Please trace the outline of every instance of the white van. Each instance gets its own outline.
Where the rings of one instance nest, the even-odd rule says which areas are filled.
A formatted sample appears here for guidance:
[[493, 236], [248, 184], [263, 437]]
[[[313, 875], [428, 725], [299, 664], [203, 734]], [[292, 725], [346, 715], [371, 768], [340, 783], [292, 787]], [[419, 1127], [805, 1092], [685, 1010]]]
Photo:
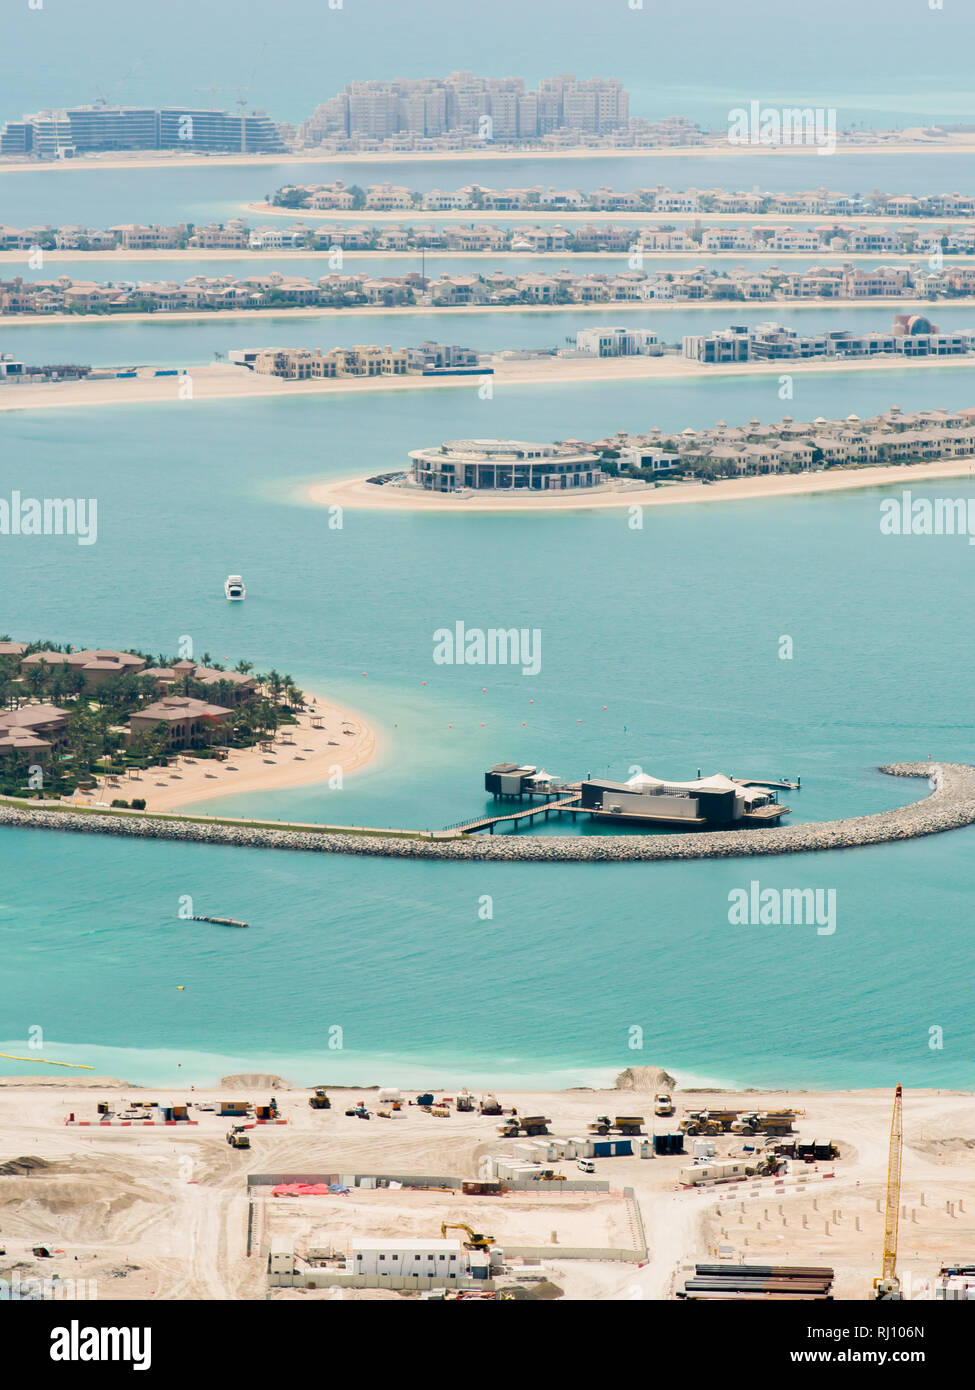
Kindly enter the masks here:
[[588, 1158], [579, 1158], [577, 1161], [577, 1168], [582, 1172], [591, 1174], [595, 1173], [595, 1165], [593, 1160]]

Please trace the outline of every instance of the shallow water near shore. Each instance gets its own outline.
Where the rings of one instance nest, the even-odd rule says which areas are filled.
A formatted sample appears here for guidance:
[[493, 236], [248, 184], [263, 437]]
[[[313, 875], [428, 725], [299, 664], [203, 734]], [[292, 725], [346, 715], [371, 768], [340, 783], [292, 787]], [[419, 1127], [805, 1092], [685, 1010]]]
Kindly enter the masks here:
[[[11, 416], [2, 422], [4, 489], [99, 496], [99, 544], [9, 537], [0, 551], [1, 626], [13, 636], [169, 650], [183, 633], [218, 660], [247, 657], [359, 710], [387, 736], [385, 757], [334, 791], [315, 786], [204, 803], [206, 813], [436, 829], [485, 806], [483, 769], [501, 758], [526, 759], [559, 774], [627, 776], [634, 765], [673, 778], [718, 770], [749, 776], [803, 776], [802, 792], [783, 793], [797, 822], [879, 811], [915, 799], [920, 785], [881, 776], [878, 764], [900, 759], [972, 761], [968, 624], [972, 553], [964, 537], [882, 537], [878, 504], [891, 490], [649, 510], [635, 531], [624, 513], [453, 516], [346, 512], [341, 530], [330, 530], [325, 509], [294, 503], [302, 481], [403, 465], [406, 449], [440, 438], [492, 434], [541, 439], [782, 415], [771, 385], [765, 410], [733, 382], [502, 393], [486, 404], [473, 391], [391, 400], [275, 400]], [[273, 1070], [296, 1082], [523, 1085], [599, 1084], [626, 1066], [657, 1062], [693, 1082], [821, 1087], [970, 1085], [974, 1048], [966, 903], [975, 885], [971, 829], [911, 842], [790, 859], [633, 865], [452, 864], [370, 860], [7, 831], [0, 838], [0, 944], [5, 980], [2, 1034], [15, 1040], [42, 1026], [50, 1059], [86, 1061], [133, 1082], [205, 1084], [235, 1070]], [[796, 417], [971, 403], [967, 375], [899, 372], [853, 382], [840, 373], [799, 382]], [[435, 665], [432, 633], [459, 620], [478, 626], [527, 626], [542, 631], [542, 671]], [[837, 932], [729, 925], [729, 892], [760, 885], [836, 890]], [[190, 894], [195, 911], [250, 921], [245, 933], [176, 920], [179, 897]], [[247, 577], [247, 603], [226, 605], [221, 580], [231, 570]], [[926, 485], [927, 495], [968, 495], [970, 479]], [[793, 660], [778, 658], [781, 635], [794, 638]], [[572, 823], [551, 821], [536, 830], [572, 834]], [[942, 1050], [928, 1047], [931, 1027], [945, 1030]], [[342, 1051], [328, 1048], [331, 1027], [342, 1028]]]

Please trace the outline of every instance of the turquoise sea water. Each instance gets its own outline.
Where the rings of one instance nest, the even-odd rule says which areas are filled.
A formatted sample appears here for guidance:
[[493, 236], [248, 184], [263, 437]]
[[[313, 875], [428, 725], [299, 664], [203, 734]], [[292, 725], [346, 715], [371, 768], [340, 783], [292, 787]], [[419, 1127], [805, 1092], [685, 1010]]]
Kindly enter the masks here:
[[[219, 659], [252, 658], [361, 711], [382, 733], [381, 756], [337, 791], [313, 787], [204, 804], [205, 811], [427, 828], [458, 820], [484, 805], [483, 768], [502, 758], [526, 759], [567, 775], [595, 772], [802, 774], [793, 821], [891, 808], [924, 792], [923, 784], [883, 778], [876, 766], [891, 759], [972, 759], [971, 550], [964, 538], [882, 538], [878, 488], [830, 496], [648, 510], [638, 531], [623, 512], [474, 516], [347, 511], [340, 531], [303, 498], [308, 481], [403, 467], [408, 449], [452, 437], [499, 435], [539, 440], [760, 419], [974, 404], [971, 371], [956, 369], [796, 375], [794, 399], [781, 402], [775, 376], [499, 390], [489, 403], [468, 389], [0, 414], [0, 494], [97, 497], [99, 542], [0, 537], [0, 632], [79, 643], [172, 650], [183, 634]], [[804, 1086], [971, 1086], [975, 1054], [968, 918], [975, 830], [853, 852], [750, 861], [604, 865], [446, 864], [275, 853], [6, 831], [0, 837], [0, 1052], [26, 1053], [29, 1029], [42, 1027], [47, 1055], [147, 1083], [211, 1082], [226, 1072], [273, 1068], [295, 1081], [572, 1085], [602, 1081], [629, 1064], [662, 1063], [688, 1080]], [[579, 325], [571, 315], [464, 315], [243, 322], [18, 326], [0, 334], [0, 348], [30, 360], [195, 364], [237, 345], [450, 340], [481, 348], [557, 345]], [[224, 218], [286, 179], [393, 179], [423, 188], [470, 182], [470, 164], [23, 172], [0, 177], [0, 222]], [[942, 189], [969, 186], [969, 160], [951, 156], [792, 157], [496, 162], [488, 181], [510, 183]], [[964, 60], [953, 15], [896, 34], [917, 60], [894, 104], [879, 81], [850, 104], [863, 113], [953, 111], [951, 68]], [[462, 619], [467, 625], [539, 628], [542, 671], [435, 666], [433, 631]], [[835, 890], [838, 929], [730, 927], [727, 895], [756, 878], [763, 886]], [[288, 82], [251, 95], [300, 119], [311, 97], [357, 76], [338, 36], [333, 45], [288, 47]], [[779, 310], [724, 308], [625, 315], [674, 337], [704, 325], [772, 316], [809, 326], [886, 326], [892, 309]], [[633, 84], [655, 111], [709, 109], [702, 84], [728, 64], [717, 27], [701, 27], [691, 70], [655, 79], [641, 57]], [[77, 86], [83, 26], [70, 62], [47, 31], [49, 94], [0, 65], [14, 109], [91, 97]], [[590, 28], [577, 70], [609, 69], [641, 48], [615, 18]], [[172, 94], [163, 33], [158, 54], [112, 95], [124, 100], [195, 100], [190, 91]], [[748, 57], [764, 87], [743, 96], [787, 97], [795, 66], [770, 63], [781, 26], [767, 25], [765, 49]], [[456, 36], [449, 56], [425, 51], [414, 73], [431, 71], [492, 58], [484, 28]], [[251, 921], [245, 933], [177, 921], [180, 896], [202, 911]], [[889, 44], [891, 6], [868, 1], [871, 43]], [[232, 570], [246, 575], [248, 602], [227, 606], [221, 581]], [[656, 41], [692, 20], [689, 6], [655, 16]], [[210, 83], [181, 37], [181, 80]], [[975, 485], [967, 476], [923, 491], [965, 497]], [[944, 326], [969, 325], [970, 310], [937, 306]], [[936, 44], [941, 91], [923, 63]], [[794, 638], [794, 660], [778, 659], [780, 636]], [[944, 1049], [928, 1048], [930, 1028], [944, 1029]]]
[[[892, 538], [879, 535], [879, 492], [649, 510], [639, 531], [620, 513], [531, 516], [346, 513], [341, 532], [300, 498], [304, 481], [400, 465], [407, 448], [448, 437], [489, 434], [544, 438], [780, 415], [774, 386], [721, 381], [499, 392], [490, 403], [469, 392], [323, 399], [4, 415], [1, 492], [98, 496], [99, 544], [7, 538], [0, 549], [0, 626], [16, 635], [170, 649], [182, 633], [219, 658], [247, 655], [356, 706], [383, 731], [383, 756], [335, 793], [314, 787], [208, 803], [207, 810], [426, 828], [454, 821], [484, 805], [482, 769], [500, 758], [527, 759], [567, 775], [640, 766], [671, 777], [719, 769], [740, 774], [801, 773], [804, 790], [789, 797], [797, 821], [877, 810], [913, 799], [924, 787], [881, 777], [879, 762], [928, 756], [971, 760], [969, 627], [972, 553], [964, 538]], [[774, 861], [588, 866], [403, 863], [5, 832], [0, 842], [0, 959], [4, 961], [3, 1051], [22, 1052], [31, 1025], [43, 1026], [49, 1057], [86, 1061], [135, 1081], [211, 1080], [227, 1071], [269, 1066], [296, 1080], [589, 1083], [639, 1061], [662, 1062], [686, 1078], [818, 1086], [970, 1084], [975, 1037], [968, 1005], [966, 908], [975, 831], [899, 845]], [[841, 372], [801, 381], [793, 415], [971, 403], [968, 373], [899, 373], [854, 378]], [[542, 672], [434, 666], [432, 634], [460, 619], [472, 626], [529, 626], [542, 632]], [[838, 929], [729, 927], [728, 892], [755, 879], [765, 886], [835, 889]], [[178, 898], [188, 892], [199, 910], [231, 913], [254, 924], [246, 934], [176, 922]], [[228, 608], [220, 586], [231, 569], [246, 574], [248, 603]], [[966, 477], [927, 492], [968, 495]], [[928, 1028], [945, 1029], [944, 1050], [928, 1050]], [[795, 640], [792, 662], [777, 658], [781, 634]], [[644, 1029], [642, 1053], [627, 1047], [632, 1025]], [[343, 1050], [328, 1050], [330, 1027], [343, 1028]], [[493, 897], [493, 920], [477, 916], [483, 894]]]
[[[489, 12], [459, 23], [455, 0], [425, 0], [421, 7], [397, 0], [347, 0], [333, 7], [322, 0], [293, 0], [279, 11], [253, 0], [170, 0], [165, 17], [119, 0], [87, 0], [84, 6], [59, 6], [49, 1], [44, 6], [8, 5], [0, 64], [5, 118], [46, 106], [104, 98], [129, 103], [229, 104], [245, 89], [248, 102], [265, 107], [278, 120], [300, 121], [344, 83], [359, 79], [433, 76], [458, 68], [499, 77], [515, 70], [531, 84], [556, 73], [618, 76], [631, 93], [632, 111], [653, 118], [677, 113], [722, 125], [730, 108], [752, 98], [776, 105], [836, 105], [841, 123], [910, 124], [970, 117], [971, 9], [948, 1], [938, 10], [916, 0], [820, 0], [814, 12], [782, 7], [778, 0], [751, 0], [746, 11], [701, 0], [668, 7], [637, 0], [494, 0]], [[44, 65], [28, 60], [40, 51]]]
[[[772, 319], [805, 333], [837, 329], [889, 332], [897, 305], [893, 302], [867, 305], [795, 306], [716, 303], [662, 310], [652, 306], [628, 308], [608, 305], [598, 310], [476, 312], [460, 308], [440, 313], [382, 313], [362, 316], [347, 312], [325, 317], [285, 316], [263, 312], [229, 318], [152, 318], [136, 322], [102, 318], [72, 320], [62, 325], [22, 320], [4, 327], [3, 337], [8, 349], [27, 363], [38, 364], [59, 360], [107, 367], [133, 363], [192, 367], [213, 361], [217, 352], [225, 358], [230, 349], [278, 346], [327, 347], [367, 342], [407, 346], [426, 340], [457, 343], [486, 353], [521, 348], [545, 349], [574, 346], [577, 330], [604, 324], [653, 329], [666, 343], [679, 343], [684, 334], [706, 332], [736, 324], [755, 324]], [[975, 328], [975, 307], [937, 303], [928, 312], [944, 331]]]
[[[257, 223], [261, 218], [245, 209], [287, 183], [325, 183], [341, 178], [347, 185], [392, 182], [422, 191], [459, 188], [475, 180], [493, 187], [557, 186], [589, 190], [602, 186], [626, 189], [664, 185], [674, 189], [723, 187], [798, 190], [822, 187], [846, 193], [867, 192], [876, 187], [930, 194], [969, 187], [971, 155], [929, 150], [922, 153], [874, 154], [847, 151], [831, 157], [785, 151], [762, 155], [604, 156], [567, 160], [559, 158], [499, 158], [477, 164], [462, 158], [358, 162], [341, 160], [233, 165], [198, 165], [126, 169], [72, 167], [15, 169], [0, 175], [0, 217], [10, 226], [34, 225], [38, 221], [102, 227], [121, 222], [207, 222], [241, 215]], [[509, 218], [515, 225], [531, 219], [524, 214]]]

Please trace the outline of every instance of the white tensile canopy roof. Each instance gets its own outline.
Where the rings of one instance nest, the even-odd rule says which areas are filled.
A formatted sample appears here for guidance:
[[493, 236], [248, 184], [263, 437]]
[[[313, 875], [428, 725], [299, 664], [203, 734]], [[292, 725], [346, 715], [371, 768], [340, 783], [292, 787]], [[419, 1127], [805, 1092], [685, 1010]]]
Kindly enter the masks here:
[[549, 782], [553, 780], [552, 776], [545, 771], [542, 770], [535, 773], [532, 779], [535, 783], [542, 782]]
[[706, 778], [683, 782], [657, 778], [641, 773], [629, 778], [626, 785], [636, 790], [642, 790], [664, 786], [691, 792], [722, 792], [733, 791], [737, 796], [745, 797], [745, 790], [741, 786], [722, 774], [718, 773]]

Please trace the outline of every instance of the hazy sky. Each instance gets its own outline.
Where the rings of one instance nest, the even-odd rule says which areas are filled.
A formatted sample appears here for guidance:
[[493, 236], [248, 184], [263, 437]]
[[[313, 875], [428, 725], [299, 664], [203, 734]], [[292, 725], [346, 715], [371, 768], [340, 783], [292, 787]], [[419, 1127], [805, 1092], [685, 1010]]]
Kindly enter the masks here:
[[975, 119], [975, 100], [968, 95], [975, 24], [975, 0], [943, 0], [942, 10], [929, 7], [938, 0], [782, 0], [641, 0], [571, 0], [342, 0], [341, 8], [330, 9], [330, 0], [169, 0], [32, 0], [0, 0], [0, 117], [8, 118], [44, 105], [81, 103], [102, 95], [111, 101], [210, 105], [212, 83], [217, 105], [228, 105], [247, 87], [250, 101], [279, 119], [299, 120], [350, 79], [440, 75], [455, 67], [486, 75], [522, 75], [531, 81], [558, 72], [620, 77], [633, 93], [633, 113], [651, 116], [678, 112], [716, 120], [727, 107], [754, 98], [779, 104], [818, 99], [855, 118], [890, 112], [926, 119]]

